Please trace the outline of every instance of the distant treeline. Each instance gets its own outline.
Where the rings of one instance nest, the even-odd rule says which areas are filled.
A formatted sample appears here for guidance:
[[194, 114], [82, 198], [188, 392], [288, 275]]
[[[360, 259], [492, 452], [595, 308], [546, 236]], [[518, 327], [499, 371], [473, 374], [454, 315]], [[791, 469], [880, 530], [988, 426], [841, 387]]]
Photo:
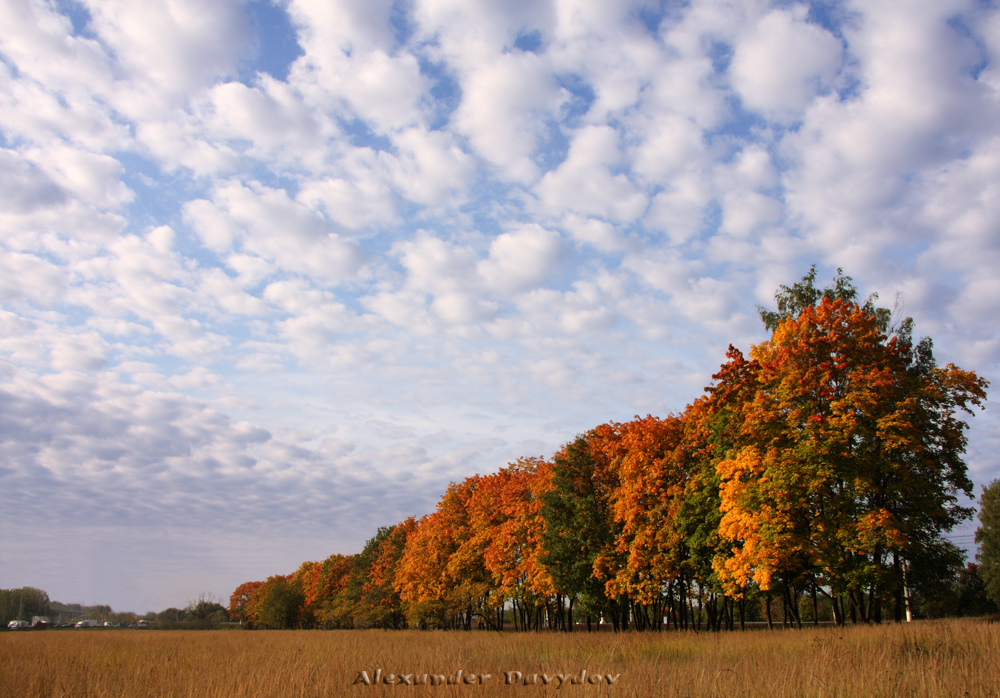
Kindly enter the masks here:
[[23, 587], [18, 589], [0, 589], [0, 627], [6, 628], [11, 621], [30, 621], [35, 618], [45, 618], [47, 625], [71, 625], [83, 620], [92, 621], [97, 625], [107, 624], [116, 627], [138, 626], [140, 621], [144, 621], [144, 627], [197, 629], [213, 628], [229, 621], [229, 614], [225, 606], [203, 596], [183, 609], [169, 608], [159, 613], [151, 612], [141, 616], [131, 612], [116, 612], [108, 605], [85, 606], [80, 604], [68, 604], [51, 601], [46, 591], [32, 587]]
[[359, 554], [305, 563], [293, 574], [241, 585], [230, 597], [230, 617], [253, 627], [569, 629], [605, 623], [616, 629], [735, 628], [750, 622], [798, 625], [826, 620], [841, 624], [996, 611], [975, 565], [965, 565], [964, 553], [944, 536], [974, 512], [958, 504], [958, 496], [974, 494], [964, 461], [967, 425], [961, 418], [986, 400], [986, 381], [953, 365], [937, 366], [929, 338], [913, 342], [912, 323], [874, 305], [875, 296], [860, 304], [850, 278], [839, 273], [830, 288], [816, 289], [815, 268], [800, 282], [776, 293], [778, 311], [758, 310], [772, 337], [751, 349], [749, 359], [733, 346], [711, 385], [680, 414], [600, 425], [565, 445], [552, 459], [524, 458], [492, 474], [474, 476], [449, 487], [433, 513], [379, 530]]

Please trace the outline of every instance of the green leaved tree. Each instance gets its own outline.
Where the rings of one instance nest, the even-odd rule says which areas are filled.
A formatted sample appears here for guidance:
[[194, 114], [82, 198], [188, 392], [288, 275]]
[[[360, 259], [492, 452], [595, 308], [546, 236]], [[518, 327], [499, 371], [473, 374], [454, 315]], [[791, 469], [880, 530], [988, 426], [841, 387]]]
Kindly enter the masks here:
[[980, 524], [975, 536], [976, 543], [980, 546], [980, 551], [976, 558], [981, 562], [978, 572], [986, 584], [986, 593], [989, 599], [1000, 606], [1000, 479], [996, 479], [984, 489], [981, 497], [979, 514]]

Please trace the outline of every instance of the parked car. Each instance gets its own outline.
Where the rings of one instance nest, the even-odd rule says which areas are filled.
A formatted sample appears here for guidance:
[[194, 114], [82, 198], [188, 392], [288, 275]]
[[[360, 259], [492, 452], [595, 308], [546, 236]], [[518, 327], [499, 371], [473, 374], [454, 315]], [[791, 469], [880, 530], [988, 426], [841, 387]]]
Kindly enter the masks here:
[[8, 624], [8, 628], [12, 630], [21, 629], [26, 629], [30, 627], [29, 622], [25, 620], [11, 620]]
[[92, 620], [82, 620], [77, 622], [75, 626], [77, 628], [89, 628], [96, 627], [97, 625], [96, 621]]

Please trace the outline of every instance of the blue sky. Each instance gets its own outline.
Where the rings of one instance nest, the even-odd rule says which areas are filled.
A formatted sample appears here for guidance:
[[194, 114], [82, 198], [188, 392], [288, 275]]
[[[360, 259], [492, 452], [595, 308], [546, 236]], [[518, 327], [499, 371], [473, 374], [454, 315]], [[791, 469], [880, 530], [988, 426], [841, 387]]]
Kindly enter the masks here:
[[[496, 469], [521, 456], [548, 456], [579, 433], [606, 421], [680, 411], [703, 391], [731, 343], [745, 350], [766, 337], [754, 309], [817, 264], [824, 280], [842, 266], [863, 291], [915, 318], [918, 335], [934, 337], [937, 356], [996, 382], [1000, 367], [1000, 42], [1000, 15], [992, 4], [967, 0], [828, 2], [581, 0], [287, 0], [146, 0], [0, 0], [0, 539], [0, 587], [38, 586], [63, 602], [102, 603], [140, 612], [184, 605], [204, 594], [224, 600], [239, 583], [293, 571], [301, 562], [356, 551], [378, 528], [431, 510], [449, 482]], [[996, 406], [972, 419], [968, 465], [978, 488], [999, 476]], [[967, 544], [972, 526], [953, 536]]]

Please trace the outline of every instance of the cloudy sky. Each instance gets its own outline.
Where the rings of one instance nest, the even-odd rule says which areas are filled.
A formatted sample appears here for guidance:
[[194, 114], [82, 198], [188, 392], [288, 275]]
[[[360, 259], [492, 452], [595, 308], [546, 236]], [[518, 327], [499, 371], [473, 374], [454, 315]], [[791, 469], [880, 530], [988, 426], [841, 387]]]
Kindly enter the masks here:
[[[1000, 14], [990, 1], [952, 0], [771, 2], [762, 0], [151, 0], [0, 0], [0, 587], [38, 586], [57, 599], [141, 612], [185, 605], [203, 593], [225, 600], [239, 583], [293, 571], [303, 561], [357, 551], [378, 527], [431, 511], [449, 481], [495, 470], [520, 456], [546, 456], [581, 432], [606, 421], [681, 410], [701, 393], [731, 342], [745, 350], [766, 337], [755, 310], [817, 263], [824, 282], [841, 266], [861, 288], [916, 319], [917, 334], [934, 337], [938, 359], [1000, 380]], [[977, 488], [1000, 475], [997, 404], [972, 419], [968, 463]]]

